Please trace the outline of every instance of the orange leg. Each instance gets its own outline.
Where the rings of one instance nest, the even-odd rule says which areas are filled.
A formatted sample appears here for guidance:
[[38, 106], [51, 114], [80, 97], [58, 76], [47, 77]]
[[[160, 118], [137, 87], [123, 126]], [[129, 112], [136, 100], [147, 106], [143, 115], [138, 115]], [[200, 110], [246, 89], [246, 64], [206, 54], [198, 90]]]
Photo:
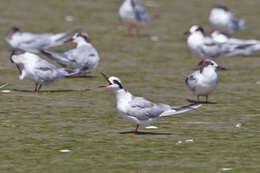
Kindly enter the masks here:
[[127, 134], [132, 135], [134, 135], [138, 133], [139, 124], [136, 125], [136, 130], [135, 128], [134, 132], [130, 133]]
[[201, 102], [200, 101], [199, 97], [201, 96], [197, 96], [197, 102]]
[[136, 25], [135, 29], [136, 27], [136, 32], [135, 36], [136, 38], [140, 38], [140, 30]]

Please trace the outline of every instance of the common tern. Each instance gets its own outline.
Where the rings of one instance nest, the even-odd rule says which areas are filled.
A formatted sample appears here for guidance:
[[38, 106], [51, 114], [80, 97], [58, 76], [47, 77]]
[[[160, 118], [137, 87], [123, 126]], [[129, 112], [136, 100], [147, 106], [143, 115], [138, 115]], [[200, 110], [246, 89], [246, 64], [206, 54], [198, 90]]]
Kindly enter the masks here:
[[237, 19], [234, 15], [234, 14], [229, 11], [227, 7], [221, 5], [217, 5], [219, 6], [214, 7], [211, 11], [208, 19], [211, 26], [215, 29], [223, 32], [230, 35], [234, 34], [237, 30], [241, 30], [245, 28], [245, 23], [243, 19]]
[[218, 82], [218, 76], [216, 72], [216, 69], [220, 68], [213, 60], [207, 59], [203, 59], [205, 60], [201, 60], [199, 64], [200, 68], [200, 69], [195, 71], [187, 77], [185, 81], [190, 90], [197, 96], [197, 100], [198, 102], [200, 101], [199, 98], [201, 96], [206, 96], [206, 103], [208, 103], [208, 96], [216, 89]]
[[188, 35], [187, 41], [187, 45], [191, 51], [195, 54], [204, 58], [209, 58], [215, 60], [215, 59], [227, 56], [247, 56], [251, 55], [254, 51], [259, 51], [260, 49], [260, 44], [258, 43], [246, 43], [246, 42], [243, 44], [239, 43], [235, 44], [235, 43], [230, 44], [229, 42], [220, 42], [216, 41], [210, 37], [205, 36], [203, 28], [197, 25], [193, 25], [188, 32], [185, 32], [186, 35]]
[[157, 104], [147, 100], [145, 98], [132, 95], [130, 92], [126, 90], [122, 84], [121, 80], [118, 78], [113, 76], [111, 77], [107, 77], [103, 72], [102, 74], [108, 83], [105, 85], [100, 87], [112, 88], [116, 96], [116, 101], [117, 109], [120, 115], [125, 119], [131, 122], [136, 125], [136, 128], [133, 134], [136, 134], [140, 125], [146, 126], [157, 120], [158, 118], [166, 116], [172, 116], [178, 114], [179, 114], [193, 110], [198, 108], [202, 105], [197, 103], [181, 106], [171, 106], [164, 104]]
[[75, 31], [74, 30], [62, 33], [55, 34], [49, 33], [36, 34], [27, 32], [22, 32], [19, 28], [15, 27], [11, 27], [5, 39], [9, 46], [10, 46], [14, 49], [21, 49], [30, 52], [32, 52], [36, 53], [43, 49], [45, 49], [62, 45]]
[[150, 17], [143, 6], [141, 2], [141, 0], [125, 0], [120, 7], [118, 12], [120, 21], [128, 27], [128, 33], [126, 36], [126, 37], [130, 37], [134, 35], [131, 34], [131, 31], [134, 27], [136, 30], [136, 34], [135, 36], [139, 37], [140, 27], [144, 25], [149, 21], [152, 19]]
[[63, 68], [56, 68], [56, 66], [42, 59], [37, 55], [33, 53], [24, 51], [22, 50], [14, 50], [11, 55], [10, 57], [10, 61], [15, 64], [20, 73], [19, 79], [22, 80], [26, 78], [33, 80], [35, 83], [35, 92], [39, 92], [43, 84], [44, 85], [49, 84], [63, 78], [74, 74], [75, 73], [67, 71]]
[[58, 64], [68, 69], [72, 69], [75, 71], [82, 72], [96, 68], [99, 62], [99, 54], [90, 42], [90, 40], [87, 34], [83, 33], [76, 33], [73, 37], [68, 40], [73, 42], [77, 44], [77, 47], [64, 53], [58, 53], [45, 50], [40, 51], [45, 54], [48, 57], [52, 59]]

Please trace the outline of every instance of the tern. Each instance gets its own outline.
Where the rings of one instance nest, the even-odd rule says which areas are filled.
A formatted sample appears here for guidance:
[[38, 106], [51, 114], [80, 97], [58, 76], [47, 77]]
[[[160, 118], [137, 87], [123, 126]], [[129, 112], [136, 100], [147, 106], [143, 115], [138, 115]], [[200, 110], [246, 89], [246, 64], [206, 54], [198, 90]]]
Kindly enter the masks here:
[[99, 55], [97, 51], [90, 42], [90, 40], [87, 33], [76, 33], [73, 37], [68, 40], [73, 42], [77, 44], [76, 48], [73, 49], [65, 52], [66, 53], [59, 53], [53, 52], [46, 50], [42, 50], [41, 52], [51, 59], [52, 59], [58, 64], [68, 69], [72, 69], [75, 71], [82, 72], [96, 68], [99, 62]]
[[223, 32], [229, 35], [230, 35], [234, 34], [237, 30], [241, 30], [245, 28], [245, 23], [243, 19], [237, 19], [234, 15], [234, 14], [229, 11], [227, 7], [221, 5], [217, 5], [219, 6], [214, 7], [211, 11], [208, 19], [211, 26], [215, 29]]
[[47, 48], [59, 46], [65, 43], [68, 38], [76, 31], [74, 30], [62, 33], [55, 34], [49, 33], [36, 34], [27, 32], [22, 32], [19, 28], [15, 27], [11, 27], [5, 39], [8, 44], [8, 45], [14, 49], [21, 49], [30, 52], [38, 53], [41, 49], [47, 49]]
[[197, 25], [193, 25], [188, 32], [183, 33], [187, 35], [188, 35], [187, 41], [187, 45], [191, 51], [195, 54], [204, 58], [209, 58], [215, 60], [218, 58], [224, 57], [235, 56], [247, 56], [251, 55], [254, 51], [259, 51], [260, 49], [260, 44], [256, 42], [256, 43], [251, 42], [249, 43], [245, 42], [244, 44], [239, 43], [235, 44], [235, 43], [230, 44], [229, 42], [220, 42], [216, 41], [210, 37], [205, 36], [203, 28]]
[[120, 21], [128, 27], [128, 35], [127, 33], [126, 37], [132, 37], [131, 31], [134, 27], [136, 30], [136, 35], [133, 36], [139, 37], [140, 27], [145, 25], [145, 24], [151, 20], [151, 18], [146, 11], [141, 2], [141, 0], [125, 0], [120, 7], [118, 12]]
[[15, 64], [20, 73], [19, 79], [22, 80], [26, 78], [33, 80], [35, 83], [35, 92], [39, 92], [43, 84], [44, 85], [49, 84], [54, 82], [58, 80], [74, 74], [74, 73], [67, 71], [63, 68], [56, 68], [56, 66], [42, 59], [37, 55], [33, 53], [24, 51], [22, 50], [14, 50], [11, 55], [10, 57], [10, 61]]
[[258, 40], [251, 39], [249, 40], [240, 39], [232, 37], [230, 37], [224, 33], [221, 32], [216, 30], [217, 31], [212, 32], [210, 35], [211, 38], [216, 41], [220, 43], [226, 43], [224, 42], [231, 44], [260, 44], [260, 41]]
[[199, 99], [200, 96], [206, 96], [206, 103], [208, 103], [208, 96], [216, 89], [218, 82], [218, 76], [215, 69], [222, 68], [216, 64], [213, 60], [207, 59], [203, 59], [205, 60], [201, 60], [199, 64], [200, 68], [200, 69], [195, 71], [187, 77], [185, 81], [190, 90], [197, 96], [197, 102], [201, 101]]
[[100, 87], [112, 88], [116, 96], [116, 101], [117, 109], [120, 115], [125, 119], [131, 122], [136, 125], [136, 128], [132, 134], [136, 134], [140, 125], [145, 126], [146, 126], [157, 120], [158, 118], [166, 116], [171, 116], [179, 114], [186, 112], [191, 111], [200, 107], [201, 105], [202, 104], [195, 103], [187, 105], [181, 106], [172, 106], [164, 104], [157, 104], [147, 100], [145, 98], [132, 95], [129, 91], [126, 90], [122, 84], [121, 80], [117, 77], [111, 76], [113, 77], [108, 77], [103, 73], [101, 73], [105, 78], [108, 83], [105, 85]]

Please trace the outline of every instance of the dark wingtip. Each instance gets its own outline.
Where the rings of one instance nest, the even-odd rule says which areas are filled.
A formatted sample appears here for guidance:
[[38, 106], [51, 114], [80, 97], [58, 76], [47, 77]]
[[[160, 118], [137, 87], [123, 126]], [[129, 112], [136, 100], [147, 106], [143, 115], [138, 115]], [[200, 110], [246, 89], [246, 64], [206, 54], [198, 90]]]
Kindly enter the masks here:
[[14, 49], [11, 54], [11, 56], [16, 55], [20, 55], [25, 53], [25, 51], [20, 49]]

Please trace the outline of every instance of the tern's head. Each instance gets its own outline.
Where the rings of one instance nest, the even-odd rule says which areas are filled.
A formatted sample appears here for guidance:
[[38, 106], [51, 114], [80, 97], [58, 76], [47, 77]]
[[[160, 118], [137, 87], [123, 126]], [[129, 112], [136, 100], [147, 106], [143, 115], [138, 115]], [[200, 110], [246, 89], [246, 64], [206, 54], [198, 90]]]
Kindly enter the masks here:
[[214, 71], [219, 68], [221, 67], [219, 66], [218, 65], [218, 64], [212, 60], [208, 59], [204, 59], [200, 61], [198, 65], [200, 66], [200, 70], [201, 74], [204, 70], [205, 69], [213, 69]]
[[106, 80], [107, 82], [107, 84], [103, 86], [101, 86], [99, 87], [111, 88], [115, 90], [117, 90], [124, 89], [121, 81], [118, 77], [111, 76], [113, 77], [108, 77], [103, 73], [101, 73]]
[[8, 39], [12, 39], [13, 34], [15, 34], [15, 33], [20, 31], [20, 29], [16, 27], [11, 27], [8, 32], [7, 35], [6, 39], [7, 38]]
[[67, 42], [71, 41], [75, 43], [79, 44], [83, 42], [86, 43], [84, 42], [90, 43], [90, 41], [89, 37], [87, 33], [83, 33], [79, 32], [77, 33], [72, 37], [68, 40], [67, 41]]
[[184, 33], [186, 35], [190, 35], [194, 33], [200, 33], [204, 35], [204, 30], [201, 26], [195, 25], [194, 25], [189, 29], [190, 30]]
[[216, 5], [213, 9], [226, 11], [227, 13], [229, 11], [227, 7], [222, 5]]
[[23, 53], [27, 53], [23, 50], [17, 49], [19, 50], [13, 50], [10, 56], [10, 61], [13, 63], [19, 63], [20, 61], [20, 55], [25, 54]]

